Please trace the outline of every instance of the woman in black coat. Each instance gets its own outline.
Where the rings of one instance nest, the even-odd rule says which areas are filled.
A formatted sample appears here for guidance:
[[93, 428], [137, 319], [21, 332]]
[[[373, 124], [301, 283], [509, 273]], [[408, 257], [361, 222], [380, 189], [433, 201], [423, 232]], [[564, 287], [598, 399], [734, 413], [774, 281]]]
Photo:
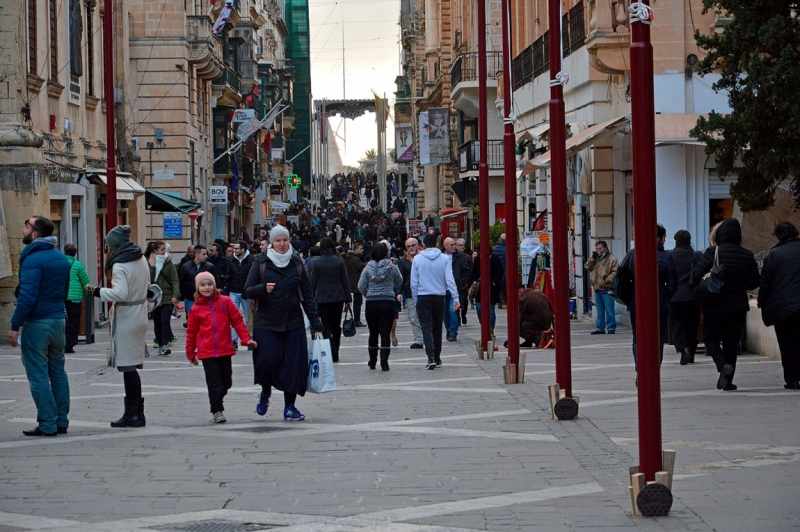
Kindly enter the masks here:
[[315, 332], [321, 334], [323, 326], [318, 314], [309, 278], [299, 257], [293, 256], [288, 230], [279, 224], [270, 230], [270, 247], [258, 256], [249, 272], [244, 291], [244, 298], [255, 300], [254, 315], [254, 337], [259, 344], [254, 354], [255, 383], [263, 386], [256, 408], [256, 413], [266, 415], [272, 386], [284, 393], [284, 421], [298, 421], [306, 418], [295, 406], [297, 395], [303, 396], [307, 390], [308, 374], [308, 346], [303, 314], [304, 310]]
[[674, 262], [677, 275], [677, 290], [671, 298], [669, 305], [669, 327], [675, 349], [681, 355], [680, 364], [685, 365], [694, 362], [697, 344], [697, 335], [701, 308], [691, 301], [692, 291], [689, 286], [693, 269], [702, 256], [702, 252], [694, 250], [691, 245], [691, 234], [685, 230], [678, 230], [674, 236], [676, 247], [669, 252]]
[[339, 350], [342, 330], [341, 326], [343, 309], [345, 303], [349, 306], [352, 299], [348, 278], [344, 261], [336, 254], [334, 241], [327, 237], [322, 239], [320, 244], [321, 256], [315, 261], [311, 276], [311, 283], [323, 327], [323, 334], [325, 338], [330, 339], [333, 362], [339, 362]]
[[740, 341], [749, 307], [747, 291], [759, 287], [759, 272], [753, 253], [741, 246], [742, 236], [741, 226], [736, 218], [730, 218], [723, 221], [716, 229], [714, 240], [716, 245], [708, 248], [693, 269], [690, 288], [694, 289], [701, 281], [703, 276], [714, 268], [715, 256], [718, 248], [718, 263], [724, 266], [724, 285], [717, 301], [703, 306], [704, 320], [704, 340], [707, 354], [711, 355], [720, 374], [716, 388], [728, 391], [736, 390], [737, 386], [733, 384], [737, 357], [737, 346]]
[[[490, 284], [490, 325], [492, 337], [496, 321], [495, 306], [501, 302], [501, 293], [504, 287], [502, 284], [504, 276], [504, 271], [502, 263], [499, 257], [495, 255], [490, 246], [490, 276], [489, 280]], [[481, 280], [480, 265], [480, 254], [474, 256], [471, 277], [475, 281]], [[479, 322], [480, 323], [481, 318], [481, 309], [480, 294], [477, 295], [475, 306]]]
[[758, 299], [758, 305], [762, 310], [762, 321], [767, 326], [774, 325], [781, 356], [786, 389], [800, 390], [800, 240], [797, 229], [790, 222], [783, 222], [776, 225], [773, 234], [780, 240], [767, 254], [762, 268]]

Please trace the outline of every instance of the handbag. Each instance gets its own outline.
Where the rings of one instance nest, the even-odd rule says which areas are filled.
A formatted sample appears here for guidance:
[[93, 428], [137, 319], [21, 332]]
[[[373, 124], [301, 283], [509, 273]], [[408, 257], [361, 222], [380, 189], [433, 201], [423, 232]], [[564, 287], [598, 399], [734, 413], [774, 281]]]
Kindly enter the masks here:
[[343, 336], [348, 337], [352, 337], [356, 335], [356, 327], [354, 317], [351, 309], [349, 305], [345, 308], [345, 318], [342, 325], [342, 332]]
[[719, 264], [718, 253], [719, 248], [717, 245], [715, 249], [714, 265], [710, 271], [704, 275], [700, 283], [694, 289], [691, 296], [691, 300], [699, 306], [708, 306], [721, 302], [721, 293], [724, 286], [724, 264]]
[[307, 390], [312, 393], [326, 393], [337, 389], [331, 350], [330, 340], [322, 338], [322, 334], [316, 334], [312, 340], [312, 347], [309, 353], [309, 370]]
[[634, 273], [630, 266], [634, 250], [630, 250], [619, 265], [614, 279], [610, 288], [607, 293], [611, 297], [618, 303], [629, 307], [634, 297]]
[[469, 289], [468, 294], [468, 299], [475, 300], [479, 299], [480, 295], [480, 280], [475, 280], [472, 284]]

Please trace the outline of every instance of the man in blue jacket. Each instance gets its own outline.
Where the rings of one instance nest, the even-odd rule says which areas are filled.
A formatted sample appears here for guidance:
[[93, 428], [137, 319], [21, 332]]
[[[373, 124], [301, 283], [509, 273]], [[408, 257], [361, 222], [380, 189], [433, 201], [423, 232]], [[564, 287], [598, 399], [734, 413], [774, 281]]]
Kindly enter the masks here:
[[[49, 219], [39, 216], [33, 216], [25, 222], [22, 242], [28, 246], [22, 251], [19, 261], [19, 285], [17, 291], [17, 305], [11, 321], [11, 327], [7, 335], [7, 341], [13, 347], [21, 344], [22, 358], [32, 396], [37, 408], [38, 425], [35, 429], [22, 431], [27, 436], [54, 436], [67, 433], [70, 397], [68, 378], [64, 368], [65, 332], [66, 319], [65, 302], [68, 294], [70, 265], [65, 255], [56, 248], [57, 240], [53, 235], [54, 225]], [[20, 337], [20, 327], [24, 333], [24, 338]]]

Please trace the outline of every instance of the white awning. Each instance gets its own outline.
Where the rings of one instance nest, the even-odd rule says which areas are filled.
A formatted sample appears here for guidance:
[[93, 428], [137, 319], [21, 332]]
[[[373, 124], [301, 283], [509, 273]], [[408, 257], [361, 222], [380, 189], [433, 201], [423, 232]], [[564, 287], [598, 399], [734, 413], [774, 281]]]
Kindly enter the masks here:
[[271, 208], [272, 208], [280, 210], [286, 210], [290, 208], [290, 205], [286, 203], [272, 200], [268, 200], [270, 204]]
[[[116, 177], [117, 191], [117, 200], [133, 200], [138, 196], [145, 194], [146, 190], [132, 178], [132, 174], [125, 172], [118, 172]], [[107, 185], [106, 169], [98, 169], [86, 168], [87, 175], [93, 176], [100, 180], [105, 185]]]
[[520, 140], [531, 139], [529, 140], [537, 141], [541, 140], [544, 136], [548, 134], [550, 127], [549, 121], [532, 127], [524, 131], [520, 136]]
[[656, 146], [679, 145], [684, 145], [705, 146], [706, 144], [696, 138], [690, 136], [689, 131], [694, 128], [699, 117], [706, 115], [694, 114], [656, 114], [654, 123]]
[[[595, 125], [586, 129], [566, 140], [566, 157], [569, 157], [589, 146], [619, 131], [628, 125], [630, 119], [626, 116], [622, 116]], [[528, 161], [523, 170], [523, 174], [528, 174], [540, 168], [544, 168], [550, 166], [551, 152], [549, 151], [541, 155]]]

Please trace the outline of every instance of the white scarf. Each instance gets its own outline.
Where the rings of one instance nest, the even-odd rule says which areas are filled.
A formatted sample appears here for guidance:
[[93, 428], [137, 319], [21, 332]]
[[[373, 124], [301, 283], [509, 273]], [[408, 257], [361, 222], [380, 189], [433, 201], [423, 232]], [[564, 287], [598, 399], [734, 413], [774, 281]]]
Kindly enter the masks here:
[[279, 268], [283, 268], [287, 266], [290, 262], [293, 255], [293, 250], [291, 246], [287, 249], [286, 253], [282, 254], [278, 253], [275, 249], [270, 246], [267, 251], [267, 255], [270, 260]]
[[170, 257], [166, 254], [162, 255], [156, 255], [155, 274], [155, 280], [158, 279], [161, 272], [166, 261]]

